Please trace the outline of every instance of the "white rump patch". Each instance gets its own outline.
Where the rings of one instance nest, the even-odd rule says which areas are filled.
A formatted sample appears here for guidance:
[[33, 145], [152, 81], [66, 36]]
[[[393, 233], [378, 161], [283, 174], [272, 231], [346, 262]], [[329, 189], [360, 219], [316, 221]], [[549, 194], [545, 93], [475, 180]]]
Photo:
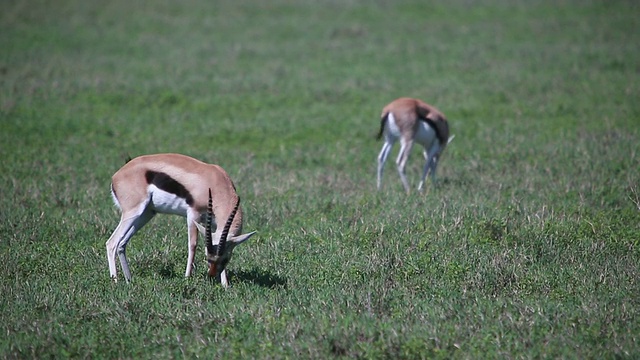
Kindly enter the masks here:
[[394, 116], [392, 112], [390, 112], [387, 119], [386, 134], [389, 137], [393, 138], [394, 140], [400, 137], [401, 133], [400, 134], [400, 129], [397, 124]]
[[113, 200], [115, 205], [117, 206], [120, 211], [122, 211], [122, 209], [119, 202], [113, 189], [113, 184], [111, 184], [111, 191], [112, 200]]

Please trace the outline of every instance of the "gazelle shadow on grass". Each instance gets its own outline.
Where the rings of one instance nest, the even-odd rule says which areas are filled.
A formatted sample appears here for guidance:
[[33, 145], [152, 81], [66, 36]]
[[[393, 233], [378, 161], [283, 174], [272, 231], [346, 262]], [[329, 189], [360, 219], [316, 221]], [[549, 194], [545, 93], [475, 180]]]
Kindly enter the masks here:
[[[286, 286], [286, 279], [266, 271], [255, 268], [248, 270], [234, 270], [230, 271], [231, 278], [230, 283], [239, 282], [249, 282], [264, 287], [271, 288], [282, 287]], [[183, 274], [175, 271], [175, 264], [168, 262], [166, 263], [154, 262], [147, 266], [142, 266], [139, 268], [137, 276], [141, 278], [159, 276], [164, 279], [169, 279], [184, 278]], [[212, 279], [207, 276], [206, 273], [201, 273], [202, 277], [211, 281]], [[193, 273], [200, 274], [196, 269]], [[149, 259], [147, 262], [151, 262]]]
[[254, 268], [248, 271], [242, 270], [234, 271], [233, 274], [237, 281], [246, 281], [251, 282], [257, 285], [270, 288], [282, 287], [286, 287], [286, 279], [272, 273]]

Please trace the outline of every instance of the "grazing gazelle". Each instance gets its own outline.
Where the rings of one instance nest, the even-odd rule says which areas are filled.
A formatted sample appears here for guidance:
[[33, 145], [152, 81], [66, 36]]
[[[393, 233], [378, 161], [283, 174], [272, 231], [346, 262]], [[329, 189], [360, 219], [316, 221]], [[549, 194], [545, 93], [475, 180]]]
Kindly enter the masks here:
[[[133, 235], [158, 213], [174, 214], [186, 217], [188, 232], [188, 256], [185, 277], [191, 274], [199, 232], [205, 232], [206, 244], [206, 254], [209, 267], [208, 275], [217, 279], [224, 287], [228, 286], [225, 268], [231, 257], [234, 247], [249, 239], [255, 232], [241, 234], [243, 217], [235, 187], [227, 173], [219, 166], [205, 163], [187, 156], [176, 154], [156, 154], [137, 157], [127, 163], [112, 176], [111, 191], [113, 199], [122, 212], [120, 222], [106, 244], [110, 276], [117, 281], [116, 256], [117, 252], [125, 278], [129, 283], [131, 276], [126, 255], [126, 246]], [[213, 229], [211, 222], [216, 221]]]
[[420, 100], [411, 98], [400, 98], [391, 102], [382, 109], [380, 129], [377, 139], [385, 135], [385, 142], [378, 156], [377, 183], [378, 191], [381, 187], [382, 175], [385, 162], [395, 142], [400, 139], [401, 147], [396, 162], [399, 175], [406, 192], [409, 193], [410, 189], [405, 173], [406, 164], [414, 142], [423, 145], [423, 153], [426, 161], [421, 179], [417, 191], [421, 191], [428, 171], [434, 184], [435, 182], [436, 169], [439, 157], [447, 145], [453, 138], [449, 138], [449, 130], [447, 121], [443, 113]]

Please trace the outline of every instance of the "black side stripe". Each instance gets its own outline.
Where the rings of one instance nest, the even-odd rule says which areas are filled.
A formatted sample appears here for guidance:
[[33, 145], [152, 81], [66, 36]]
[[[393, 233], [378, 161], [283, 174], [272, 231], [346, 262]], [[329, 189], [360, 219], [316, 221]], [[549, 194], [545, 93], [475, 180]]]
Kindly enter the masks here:
[[171, 177], [167, 174], [162, 172], [157, 172], [149, 170], [145, 174], [146, 181], [150, 185], [154, 185], [160, 189], [184, 199], [189, 206], [193, 206], [194, 200], [192, 196], [188, 190], [180, 183]]
[[435, 132], [440, 144], [442, 144], [446, 143], [448, 139], [444, 138], [433, 120], [426, 117], [419, 117], [419, 120], [426, 122]]

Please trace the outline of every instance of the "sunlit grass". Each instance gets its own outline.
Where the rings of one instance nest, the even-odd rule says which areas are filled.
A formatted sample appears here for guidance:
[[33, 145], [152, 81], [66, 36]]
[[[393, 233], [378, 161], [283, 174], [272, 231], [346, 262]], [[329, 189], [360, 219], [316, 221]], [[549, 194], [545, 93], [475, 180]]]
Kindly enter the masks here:
[[[591, 2], [557, 3], [450, 2], [438, 5], [407, 2], [376, 3], [234, 2], [194, 2], [135, 2], [37, 4], [15, 1], [0, 5], [0, 160], [0, 274], [2, 338], [0, 352], [4, 358], [85, 357], [126, 358], [452, 358], [584, 358], [637, 357], [640, 218], [639, 184], [638, 27], [632, 4]], [[131, 285], [109, 282], [105, 245], [120, 216], [109, 195], [110, 176], [132, 155], [175, 151], [223, 166], [231, 175], [243, 200], [246, 230], [259, 232], [235, 251], [229, 266], [231, 288], [226, 290], [207, 281], [201, 243], [193, 278], [183, 279], [187, 248], [185, 220], [175, 217], [156, 218], [132, 239], [127, 250], [134, 280]], [[439, 168], [439, 187], [405, 196], [391, 160], [387, 165], [382, 192], [375, 192], [376, 157], [381, 145], [374, 140], [382, 106], [398, 96], [416, 96], [446, 112], [456, 138], [446, 150]], [[414, 189], [422, 166], [418, 150], [409, 161], [408, 176]]]

